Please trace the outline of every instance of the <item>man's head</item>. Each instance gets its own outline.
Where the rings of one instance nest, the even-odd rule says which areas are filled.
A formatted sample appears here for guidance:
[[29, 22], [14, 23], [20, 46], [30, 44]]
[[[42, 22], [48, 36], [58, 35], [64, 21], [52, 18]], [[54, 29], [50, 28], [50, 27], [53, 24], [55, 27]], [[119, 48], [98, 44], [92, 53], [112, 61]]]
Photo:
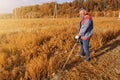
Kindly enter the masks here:
[[83, 17], [88, 14], [87, 10], [85, 9], [80, 9], [79, 12], [80, 16]]

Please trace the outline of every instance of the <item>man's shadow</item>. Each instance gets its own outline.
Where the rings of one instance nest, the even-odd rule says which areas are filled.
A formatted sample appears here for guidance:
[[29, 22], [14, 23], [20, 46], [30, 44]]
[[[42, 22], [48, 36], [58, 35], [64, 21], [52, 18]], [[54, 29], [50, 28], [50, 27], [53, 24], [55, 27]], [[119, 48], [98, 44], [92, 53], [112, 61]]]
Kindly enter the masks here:
[[[116, 41], [111, 42], [113, 43], [107, 44], [96, 50], [95, 51], [95, 56], [91, 57], [93, 58], [97, 58], [101, 56], [110, 51], [111, 51], [117, 47], [120, 46], [120, 40], [114, 40]], [[115, 52], [114, 51], [114, 53], [115, 53]]]

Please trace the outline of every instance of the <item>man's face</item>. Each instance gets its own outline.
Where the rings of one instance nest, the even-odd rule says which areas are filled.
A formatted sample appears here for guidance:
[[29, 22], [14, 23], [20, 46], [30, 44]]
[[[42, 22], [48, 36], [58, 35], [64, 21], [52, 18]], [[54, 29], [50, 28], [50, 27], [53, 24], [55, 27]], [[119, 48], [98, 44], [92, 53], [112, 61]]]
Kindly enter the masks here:
[[81, 10], [79, 13], [81, 17], [84, 17], [84, 10]]

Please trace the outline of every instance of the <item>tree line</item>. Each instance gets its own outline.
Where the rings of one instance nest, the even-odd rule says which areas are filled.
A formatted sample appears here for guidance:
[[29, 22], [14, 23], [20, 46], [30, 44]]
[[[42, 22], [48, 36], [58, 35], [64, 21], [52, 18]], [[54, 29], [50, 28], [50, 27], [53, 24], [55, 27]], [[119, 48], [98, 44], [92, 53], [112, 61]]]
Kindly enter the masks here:
[[[114, 17], [118, 16], [119, 11], [120, 7], [120, 0], [75, 0], [72, 2], [66, 2], [62, 4], [57, 3], [53, 2], [49, 3], [45, 3], [41, 5], [37, 4], [39, 5], [27, 6], [23, 6], [19, 8], [14, 9], [13, 12], [13, 16], [19, 18], [36, 18], [51, 17], [77, 17], [79, 16], [78, 11], [79, 13], [79, 9], [83, 7], [87, 9], [92, 16], [112, 16], [110, 17], [114, 16]], [[55, 9], [55, 5], [57, 5], [56, 7]], [[56, 15], [55, 13], [56, 10]]]

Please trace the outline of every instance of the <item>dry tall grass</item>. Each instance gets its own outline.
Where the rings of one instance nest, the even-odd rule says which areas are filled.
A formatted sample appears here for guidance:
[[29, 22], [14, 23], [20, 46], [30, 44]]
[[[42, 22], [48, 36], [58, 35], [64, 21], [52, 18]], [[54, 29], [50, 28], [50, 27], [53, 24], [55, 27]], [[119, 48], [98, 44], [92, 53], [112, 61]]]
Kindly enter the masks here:
[[[79, 20], [81, 20], [77, 18], [71, 19], [64, 19], [59, 19], [23, 19], [14, 20], [9, 19], [7, 20], [0, 20], [0, 69], [0, 79], [3, 80], [29, 80], [38, 80], [51, 78], [51, 74], [60, 70], [66, 59], [66, 58], [70, 51], [74, 43], [74, 37], [78, 32], [79, 24]], [[117, 18], [93, 18], [94, 22], [94, 33], [91, 40], [90, 46], [92, 47], [90, 49], [92, 53], [94, 51], [101, 46], [103, 46], [107, 42], [114, 38], [120, 34], [120, 29], [119, 24], [120, 26], [120, 20], [117, 20]], [[76, 47], [75, 53], [79, 53], [79, 46]]]

